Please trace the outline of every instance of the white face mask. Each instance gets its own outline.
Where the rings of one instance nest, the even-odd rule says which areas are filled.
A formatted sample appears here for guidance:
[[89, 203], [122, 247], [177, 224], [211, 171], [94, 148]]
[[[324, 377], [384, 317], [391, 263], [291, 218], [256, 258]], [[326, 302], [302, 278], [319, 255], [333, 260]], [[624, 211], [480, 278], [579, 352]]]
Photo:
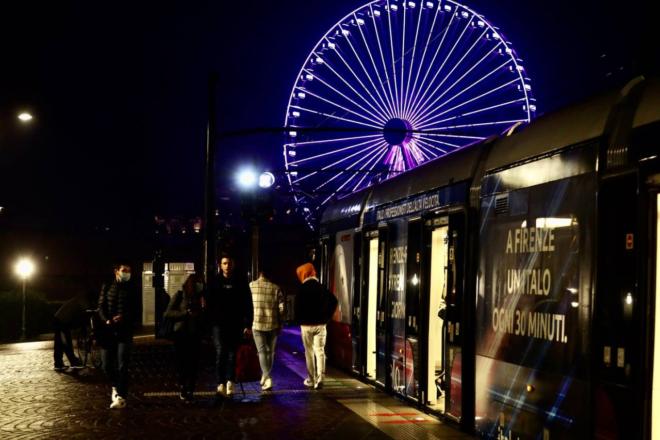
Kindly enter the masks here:
[[119, 272], [119, 277], [120, 281], [124, 282], [128, 282], [129, 281], [131, 277], [131, 273], [129, 272]]

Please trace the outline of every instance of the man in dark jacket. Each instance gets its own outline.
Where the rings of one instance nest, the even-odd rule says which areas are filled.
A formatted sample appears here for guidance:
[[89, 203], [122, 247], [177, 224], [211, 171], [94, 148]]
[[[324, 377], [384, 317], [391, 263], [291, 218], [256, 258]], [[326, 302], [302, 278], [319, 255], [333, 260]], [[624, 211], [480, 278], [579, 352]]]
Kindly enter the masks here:
[[229, 255], [223, 254], [220, 259], [220, 272], [209, 291], [207, 301], [212, 332], [216, 353], [217, 393], [221, 395], [232, 396], [234, 388], [237, 349], [243, 335], [251, 333], [253, 314], [252, 296], [247, 281], [236, 276], [234, 272], [234, 259]]
[[71, 334], [71, 330], [82, 327], [85, 323], [86, 314], [86, 310], [94, 308], [94, 300], [88, 292], [82, 292], [67, 301], [56, 311], [53, 321], [54, 331], [54, 370], [59, 371], [64, 370], [63, 355], [67, 356], [71, 368], [82, 368], [82, 363], [74, 354]]
[[304, 381], [304, 386], [317, 389], [322, 387], [325, 374], [325, 346], [327, 334], [326, 325], [332, 317], [337, 307], [337, 298], [323, 286], [316, 277], [316, 272], [314, 267], [310, 262], [298, 267], [296, 272], [301, 285], [295, 300], [295, 308], [296, 322], [301, 325], [301, 336], [305, 351], [306, 364], [308, 376]]
[[105, 334], [102, 353], [102, 360], [103, 368], [112, 385], [112, 398], [111, 409], [125, 407], [128, 388], [128, 368], [133, 336], [132, 318], [134, 318], [133, 301], [130, 295], [128, 285], [131, 275], [131, 267], [126, 264], [119, 264], [114, 266], [114, 280], [109, 284], [103, 286], [98, 302], [99, 316], [104, 326], [103, 333]]

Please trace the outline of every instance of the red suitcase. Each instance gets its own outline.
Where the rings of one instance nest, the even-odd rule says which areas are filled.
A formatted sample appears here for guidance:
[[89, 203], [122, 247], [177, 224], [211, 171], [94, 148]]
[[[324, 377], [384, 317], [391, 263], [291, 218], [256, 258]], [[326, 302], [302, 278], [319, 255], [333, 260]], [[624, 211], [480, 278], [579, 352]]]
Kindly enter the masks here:
[[241, 342], [238, 347], [236, 355], [236, 365], [235, 378], [237, 383], [260, 381], [262, 373], [259, 362], [257, 350], [253, 339], [251, 338]]

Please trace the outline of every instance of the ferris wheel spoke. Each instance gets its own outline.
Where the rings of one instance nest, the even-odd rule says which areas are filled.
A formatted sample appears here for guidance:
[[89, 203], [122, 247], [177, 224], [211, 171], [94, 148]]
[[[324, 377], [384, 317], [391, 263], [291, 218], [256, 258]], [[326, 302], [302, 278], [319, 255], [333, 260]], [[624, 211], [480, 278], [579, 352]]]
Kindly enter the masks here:
[[407, 114], [409, 105], [409, 93], [410, 85], [413, 69], [419, 33], [422, 17], [423, 5], [420, 4], [419, 11], [417, 18], [417, 24], [413, 43], [412, 54], [410, 63], [409, 68], [408, 77], [404, 96], [405, 96], [404, 104], [403, 113], [404, 118], [407, 118]]
[[425, 136], [434, 137], [438, 137], [442, 138], [443, 137], [459, 139], [478, 140], [482, 140], [486, 138], [482, 136], [464, 135], [453, 134], [445, 133], [425, 133]]
[[434, 75], [429, 83], [429, 87], [422, 93], [421, 97], [418, 97], [420, 103], [427, 101], [428, 90], [435, 82], [437, 78], [443, 70], [444, 67], [451, 57], [459, 43], [462, 41], [463, 37], [470, 26], [470, 20], [467, 20], [467, 22], [459, 36], [454, 43], [451, 48], [448, 54], [444, 58], [440, 66], [436, 71]]
[[428, 160], [431, 160], [437, 157], [438, 157], [438, 155], [437, 151], [435, 152], [426, 146], [425, 147], [424, 142], [422, 142], [416, 141], [416, 143], [417, 147], [424, 151], [427, 155]]
[[365, 141], [359, 143], [340, 148], [322, 153], [301, 159], [289, 162], [291, 164], [298, 165], [298, 164], [312, 160], [318, 159], [323, 157], [328, 156], [344, 151], [360, 147], [372, 143], [376, 140], [372, 139]]
[[[346, 41], [347, 41], [353, 53], [356, 60], [357, 60], [365, 74], [366, 77], [373, 88], [376, 95], [380, 101], [381, 106], [379, 106], [384, 113], [386, 116], [388, 112], [392, 110], [388, 108], [388, 105], [381, 95], [373, 80], [371, 76], [367, 70], [361, 58], [358, 54], [354, 46], [348, 37], [346, 37]], [[372, 56], [369, 49], [367, 45], [367, 50], [369, 53], [370, 58]], [[358, 25], [359, 30], [361, 31], [360, 25]]]
[[393, 93], [391, 85], [387, 66], [385, 60], [382, 44], [380, 38], [373, 8], [371, 4], [369, 4], [370, 9], [372, 21], [377, 42], [381, 59], [389, 93], [392, 111], [392, 114], [395, 114], [396, 101]]
[[402, 12], [403, 20], [402, 40], [401, 49], [401, 55], [400, 59], [401, 63], [400, 79], [401, 101], [401, 107], [399, 111], [402, 118], [403, 116], [403, 108], [405, 105], [405, 92], [404, 88], [405, 68], [405, 53], [406, 31], [406, 15], [407, 9], [405, 1], [402, 4], [403, 8]]
[[[426, 54], [430, 45], [431, 39], [440, 9], [441, 8], [435, 8], [435, 12], [433, 20], [428, 35], [417, 70], [413, 84], [410, 94], [411, 98], [410, 103], [412, 105], [414, 104], [414, 100], [412, 98], [423, 66]], [[407, 118], [409, 118], [409, 113], [410, 109], [407, 109], [408, 114], [404, 115]], [[428, 76], [428, 69], [427, 74]]]
[[[487, 30], [484, 30], [463, 55], [454, 65], [451, 69], [436, 86], [431, 93], [427, 93], [426, 98], [422, 98], [420, 101], [420, 107], [424, 108], [430, 99], [438, 92], [448, 79], [452, 77], [452, 75], [456, 70], [473, 50], [477, 44], [485, 34]], [[477, 66], [488, 56], [486, 55], [479, 60], [473, 67]], [[432, 107], [435, 102], [437, 102], [437, 98], [430, 106], [428, 107]]]
[[353, 188], [352, 191], [355, 192], [359, 188], [362, 183], [369, 175], [385, 155], [387, 152], [387, 148], [384, 148], [382, 152], [377, 156], [375, 158], [371, 164], [369, 164], [368, 168], [368, 172], [363, 175], [362, 177]]
[[364, 139], [371, 138], [382, 137], [382, 134], [375, 134], [371, 135], [366, 135], [349, 137], [341, 138], [323, 139], [319, 140], [307, 141], [296, 142], [291, 144], [286, 144], [289, 146], [293, 145], [296, 147], [303, 145], [317, 144], [328, 143], [333, 143], [352, 140]]
[[[372, 141], [372, 144], [369, 146], [360, 150], [359, 151], [341, 159], [330, 164], [324, 167], [320, 168], [321, 171], [325, 171], [332, 167], [361, 153], [363, 153], [377, 147], [382, 141]], [[299, 178], [291, 183], [296, 184], [313, 176], [318, 174], [319, 172], [317, 169], [304, 176]]]
[[375, 125], [362, 122], [347, 118], [342, 117], [327, 113], [311, 109], [296, 105], [291, 107], [299, 110], [315, 114], [329, 118], [340, 120], [347, 122], [350, 122], [355, 124], [373, 128], [380, 130], [382, 127]]
[[[338, 172], [332, 177], [321, 184], [312, 191], [315, 192], [326, 186], [343, 175], [347, 173], [352, 173], [354, 176], [357, 171], [353, 167], [369, 162], [369, 160], [376, 156], [383, 147], [384, 141], [374, 148], [366, 155], [353, 162], [344, 169]], [[341, 189], [340, 186], [337, 190]]]
[[420, 121], [419, 128], [426, 128], [428, 123], [432, 122], [436, 119], [459, 108], [488, 96], [518, 81], [514, 77], [514, 79], [503, 84], [479, 95], [454, 106], [448, 109], [436, 114], [432, 117], [422, 121]]
[[527, 122], [527, 119], [516, 119], [512, 120], [508, 120], [494, 121], [478, 123], [474, 123], [454, 125], [446, 126], [432, 127], [433, 130], [449, 130], [463, 128], [471, 128], [488, 126], [505, 125], [514, 124], [520, 122]]
[[[442, 94], [438, 96], [435, 100], [428, 105], [420, 105], [418, 114], [415, 115], [415, 120], [421, 120], [427, 116], [432, 110], [437, 110], [438, 107], [433, 107], [441, 98], [476, 68], [485, 60], [499, 47], [500, 43], [498, 43], [481, 58], [468, 69], [464, 73], [464, 74], [451, 85], [444, 90]], [[475, 81], [468, 87], [458, 94], [459, 95], [470, 89], [500, 70], [503, 67], [510, 63], [510, 60], [507, 61], [479, 79]], [[443, 102], [441, 106], [454, 99], [457, 95]], [[437, 87], [430, 96], [436, 93], [438, 89]]]
[[[463, 89], [449, 98], [443, 101], [442, 104], [437, 107], [436, 106], [436, 110], [442, 107], [460, 96], [473, 88], [494, 74], [500, 71], [504, 67], [512, 61], [507, 60], [506, 61], [479, 79], [473, 82], [467, 87]], [[435, 102], [441, 98], [451, 89], [476, 67], [478, 66], [485, 57], [489, 55], [492, 51], [482, 58], [479, 62], [472, 66], [472, 68], [465, 72], [465, 74], [454, 83], [445, 90], [431, 105], [431, 106], [435, 104]], [[423, 118], [428, 117], [428, 112], [416, 117], [415, 121], [418, 122]]]
[[319, 82], [327, 87], [334, 92], [341, 96], [348, 101], [373, 117], [382, 121], [384, 121], [381, 116], [375, 114], [370, 111], [355, 101], [339, 90], [334, 87], [322, 78], [313, 74], [314, 73], [310, 71], [306, 70], [304, 71], [314, 76], [314, 79], [319, 81]]
[[[369, 44], [362, 29], [362, 26], [357, 26], [360, 33], [364, 46], [366, 49], [371, 62], [379, 84], [383, 94], [380, 96], [383, 96], [387, 104], [387, 108], [391, 114], [389, 115], [394, 114], [394, 110], [393, 103], [391, 99], [391, 92], [389, 97], [383, 83], [383, 81], [380, 75], [379, 69], [377, 66]], [[358, 19], [357, 15], [353, 14], [356, 21]], [[373, 14], [372, 17], [373, 20]]]
[[[419, 95], [424, 89], [429, 87], [433, 84], [433, 80], [426, 86], [426, 81], [428, 78], [444, 44], [447, 35], [454, 22], [455, 15], [452, 14], [439, 42], [428, 66], [425, 70], [426, 70], [418, 89], [413, 88], [413, 97], [412, 102], [415, 103], [419, 102]], [[420, 63], [420, 69], [423, 67]]]
[[326, 67], [353, 92], [357, 96], [363, 100], [374, 112], [378, 114], [382, 117], [385, 117], [380, 110], [373, 106], [373, 105], [369, 100], [365, 98], [363, 94], [359, 92], [338, 72], [327, 62], [324, 62], [324, 66]]
[[436, 153], [435, 156], [436, 157], [447, 154], [449, 150], [441, 148], [430, 143], [420, 138], [416, 141], [421, 145], [422, 145], [431, 150], [441, 153], [441, 154]]
[[[508, 105], [525, 101], [525, 98], [519, 98], [502, 103], [486, 107], [472, 111], [459, 114], [459, 115], [449, 117], [445, 119], [435, 122], [440, 123], [458, 119], [476, 114], [481, 113], [498, 108], [504, 107]], [[418, 127], [421, 129], [427, 127]]]
[[400, 97], [398, 88], [396, 70], [396, 65], [394, 51], [394, 44], [392, 27], [391, 20], [391, 7], [390, 2], [391, 1], [387, 0], [387, 14], [390, 44], [390, 52], [392, 64], [393, 81], [394, 85], [396, 101], [396, 105], [395, 107], [397, 111], [396, 116], [401, 117], [400, 109], [401, 109]]
[[420, 136], [420, 139], [430, 145], [439, 145], [451, 147], [455, 149], [457, 149], [461, 147], [462, 146], [457, 144], [446, 141], [445, 141], [427, 136]]
[[368, 94], [372, 101], [371, 105], [369, 106], [375, 109], [372, 104], [376, 104], [379, 108], [378, 113], [385, 119], [387, 119], [386, 115], [387, 111], [383, 108], [380, 105], [370, 91], [359, 77], [353, 68], [349, 64], [337, 49], [335, 47], [334, 52], [357, 81], [365, 92]]
[[309, 95], [340, 109], [364, 119], [374, 124], [383, 124], [387, 121], [379, 117], [374, 118], [373, 116], [366, 116], [362, 114], [347, 108], [333, 101], [323, 97], [310, 91], [306, 89], [304, 92]]

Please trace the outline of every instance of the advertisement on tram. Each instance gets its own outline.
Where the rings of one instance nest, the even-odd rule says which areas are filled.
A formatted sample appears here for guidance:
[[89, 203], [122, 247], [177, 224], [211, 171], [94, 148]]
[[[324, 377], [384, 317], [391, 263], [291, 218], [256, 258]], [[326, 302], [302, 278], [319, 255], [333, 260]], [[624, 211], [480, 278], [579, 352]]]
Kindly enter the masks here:
[[586, 344], [582, 337], [586, 332], [590, 307], [590, 233], [595, 198], [581, 195], [595, 194], [593, 177], [582, 176], [488, 196], [483, 199], [480, 243], [488, 245], [481, 247], [477, 305], [476, 413], [478, 430], [490, 436], [536, 438], [548, 435], [579, 438], [585, 433], [587, 414], [583, 399], [588, 393], [585, 385], [587, 364], [585, 360]]

